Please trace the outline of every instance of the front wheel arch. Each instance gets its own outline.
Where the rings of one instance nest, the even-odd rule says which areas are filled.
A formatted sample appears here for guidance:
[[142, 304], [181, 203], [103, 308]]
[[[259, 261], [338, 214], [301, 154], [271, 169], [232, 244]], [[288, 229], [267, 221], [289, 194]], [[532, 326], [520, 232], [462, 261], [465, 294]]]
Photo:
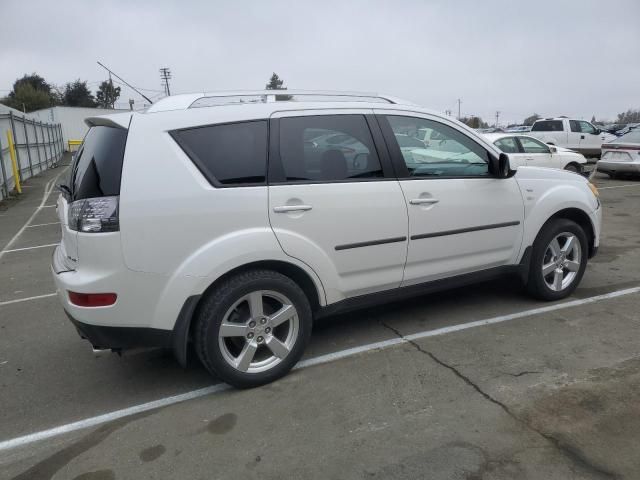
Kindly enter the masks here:
[[540, 231], [550, 222], [555, 219], [562, 218], [574, 221], [576, 223], [584, 230], [588, 240], [588, 258], [591, 258], [595, 253], [595, 229], [588, 214], [582, 210], [575, 208], [568, 208], [559, 211], [549, 218], [541, 228]]

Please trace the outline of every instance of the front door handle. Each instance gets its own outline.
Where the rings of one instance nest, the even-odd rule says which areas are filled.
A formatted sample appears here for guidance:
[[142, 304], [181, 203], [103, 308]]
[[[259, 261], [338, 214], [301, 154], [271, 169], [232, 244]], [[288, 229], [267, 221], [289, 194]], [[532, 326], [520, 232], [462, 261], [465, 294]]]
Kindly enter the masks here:
[[410, 200], [410, 204], [414, 205], [431, 204], [435, 204], [439, 202], [439, 200], [434, 198], [416, 198], [418, 199], [414, 199]]
[[585, 136], [583, 135], [581, 135], [580, 139], [585, 139]]
[[275, 213], [284, 213], [302, 211], [308, 211], [312, 209], [312, 206], [308, 205], [288, 205], [284, 206], [278, 206], [273, 209]]

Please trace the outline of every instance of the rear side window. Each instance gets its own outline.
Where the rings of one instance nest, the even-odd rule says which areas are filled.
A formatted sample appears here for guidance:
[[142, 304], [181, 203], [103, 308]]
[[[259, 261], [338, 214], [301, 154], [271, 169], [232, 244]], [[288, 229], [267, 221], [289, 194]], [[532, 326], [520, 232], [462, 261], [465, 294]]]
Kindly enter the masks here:
[[225, 186], [264, 185], [266, 179], [267, 157], [267, 141], [268, 129], [266, 120], [207, 126], [180, 130], [171, 132], [172, 136], [211, 184]]
[[563, 125], [561, 120], [544, 120], [542, 121], [537, 121], [532, 127], [531, 131], [563, 131]]
[[493, 142], [502, 152], [509, 153], [519, 153], [519, 148], [516, 141], [514, 137], [506, 137]]
[[321, 182], [355, 180], [382, 177], [383, 173], [380, 163], [365, 117], [361, 115], [327, 115], [325, 116], [305, 116], [284, 118], [280, 119], [280, 157], [286, 180], [290, 182], [300, 181]]
[[72, 200], [119, 195], [125, 147], [128, 130], [119, 128], [102, 126], [95, 126], [90, 129], [77, 153], [71, 168], [69, 186], [72, 192]]

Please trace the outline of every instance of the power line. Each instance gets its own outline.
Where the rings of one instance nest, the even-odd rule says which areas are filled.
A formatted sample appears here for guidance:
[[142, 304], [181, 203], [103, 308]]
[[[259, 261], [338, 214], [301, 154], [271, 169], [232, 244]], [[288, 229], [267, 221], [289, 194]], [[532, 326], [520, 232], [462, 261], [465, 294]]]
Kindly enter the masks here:
[[111, 74], [112, 74], [117, 78], [121, 80], [126, 85], [137, 93], [150, 103], [152, 104], [153, 103], [149, 98], [139, 91], [134, 87], [129, 84], [122, 78], [116, 74], [104, 65], [98, 61], [97, 63]]

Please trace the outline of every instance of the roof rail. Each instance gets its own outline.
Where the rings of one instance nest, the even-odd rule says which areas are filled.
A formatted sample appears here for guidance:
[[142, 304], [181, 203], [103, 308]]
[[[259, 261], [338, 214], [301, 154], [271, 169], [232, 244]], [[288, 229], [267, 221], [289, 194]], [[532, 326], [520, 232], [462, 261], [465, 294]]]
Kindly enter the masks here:
[[301, 97], [309, 97], [303, 100], [310, 101], [360, 101], [409, 104], [413, 103], [393, 97], [370, 92], [356, 92], [309, 90], [248, 90], [246, 91], [229, 91], [207, 92], [192, 94], [183, 94], [166, 97], [149, 107], [146, 111], [150, 113], [155, 112], [173, 110], [181, 110], [191, 108], [236, 104], [269, 103], [279, 101], [301, 101]]

